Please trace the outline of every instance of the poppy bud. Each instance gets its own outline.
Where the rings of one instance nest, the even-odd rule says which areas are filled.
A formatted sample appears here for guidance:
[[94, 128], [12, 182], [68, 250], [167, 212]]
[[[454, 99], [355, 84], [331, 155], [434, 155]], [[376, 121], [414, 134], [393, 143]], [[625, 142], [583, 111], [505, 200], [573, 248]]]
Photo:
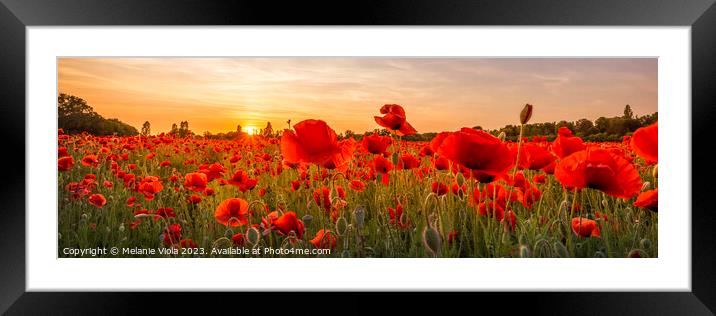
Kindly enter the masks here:
[[608, 207], [608, 201], [605, 199], [604, 198], [601, 202], [605, 210], [605, 212]]
[[639, 249], [634, 249], [630, 251], [627, 256], [629, 258], [642, 258], [643, 256], [643, 254], [641, 250]]
[[224, 237], [225, 237], [230, 240], [231, 240], [234, 234], [233, 233], [230, 228], [225, 231]]
[[522, 110], [520, 114], [520, 120], [521, 124], [527, 124], [529, 121], [532, 115], [533, 109], [533, 105], [529, 104], [526, 104]]
[[364, 224], [365, 216], [365, 206], [361, 205], [358, 205], [354, 210], [353, 214], [354, 218], [354, 221], [358, 229], [362, 229]]
[[651, 183], [649, 181], [645, 181], [642, 186], [641, 191], [644, 191], [649, 189]]
[[604, 258], [606, 257], [604, 253], [601, 251], [596, 251], [594, 257], [597, 258]]
[[336, 230], [337, 235], [340, 236], [344, 235], [347, 230], [348, 226], [347, 220], [343, 217], [342, 216], [337, 219], [335, 224]]
[[398, 166], [399, 158], [399, 156], [397, 152], [393, 153], [391, 159], [394, 166]]
[[567, 249], [565, 245], [558, 241], [555, 241], [553, 245], [554, 250], [557, 254], [560, 257], [565, 258], [569, 257], [569, 254]]
[[520, 235], [519, 240], [519, 244], [522, 245], [527, 245], [528, 243], [528, 239], [526, 235]]
[[437, 230], [432, 227], [426, 226], [423, 232], [423, 242], [426, 249], [430, 251], [434, 255], [432, 256], [437, 256], [440, 250], [441, 246], [441, 238]]
[[504, 141], [506, 139], [506, 135], [505, 132], [501, 132], [498, 136], [498, 138], [502, 141]]
[[465, 180], [465, 179], [462, 173], [459, 173], [458, 172], [456, 181], [459, 187], [460, 187], [464, 184]]
[[261, 234], [260, 233], [256, 228], [252, 227], [247, 230], [246, 235], [247, 241], [252, 244], [255, 245], [260, 241]]
[[649, 239], [645, 238], [640, 241], [640, 246], [645, 249], [649, 249], [651, 246], [651, 241]]
[[562, 217], [566, 216], [569, 202], [567, 200], [563, 200], [560, 205], [560, 215], [564, 216]]
[[308, 214], [302, 217], [302, 220], [304, 224], [305, 227], [310, 226], [311, 223], [314, 217]]
[[658, 176], [658, 165], [654, 165], [654, 168], [652, 170], [652, 175], [655, 180]]
[[529, 258], [530, 256], [530, 252], [528, 247], [524, 245], [520, 245], [522, 246], [519, 246], [519, 254], [521, 258]]
[[124, 232], [125, 230], [124, 224], [123, 223], [121, 224], [120, 225], [118, 229], [120, 232]]

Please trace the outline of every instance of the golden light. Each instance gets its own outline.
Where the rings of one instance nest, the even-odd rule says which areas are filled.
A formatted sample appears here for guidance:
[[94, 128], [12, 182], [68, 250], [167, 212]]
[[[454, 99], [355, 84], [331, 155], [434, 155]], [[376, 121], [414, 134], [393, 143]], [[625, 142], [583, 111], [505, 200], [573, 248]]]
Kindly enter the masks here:
[[255, 135], [257, 133], [257, 129], [255, 127], [251, 126], [247, 127], [246, 128], [246, 133], [249, 135]]

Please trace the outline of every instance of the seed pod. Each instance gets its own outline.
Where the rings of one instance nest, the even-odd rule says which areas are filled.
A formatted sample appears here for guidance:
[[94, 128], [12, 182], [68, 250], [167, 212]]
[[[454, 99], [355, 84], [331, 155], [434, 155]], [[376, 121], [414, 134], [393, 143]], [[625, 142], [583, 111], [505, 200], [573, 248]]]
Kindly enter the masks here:
[[303, 221], [305, 227], [306, 227], [310, 226], [311, 222], [312, 222], [313, 218], [311, 215], [307, 214], [302, 217], [302, 221]]
[[337, 236], [343, 236], [347, 230], [348, 225], [347, 220], [343, 217], [342, 216], [337, 219], [335, 224]]
[[528, 247], [524, 245], [520, 245], [522, 246], [519, 246], [519, 254], [521, 258], [527, 258], [531, 257], [530, 251]]
[[644, 238], [645, 239], [641, 239], [640, 244], [641, 247], [645, 249], [647, 249], [651, 248], [651, 243], [650, 239]]
[[248, 242], [255, 245], [256, 244], [260, 241], [261, 235], [259, 231], [256, 228], [252, 227], [248, 229], [246, 233], [246, 237]]
[[594, 257], [597, 258], [604, 258], [606, 257], [604, 253], [601, 251], [596, 251]]
[[437, 256], [440, 250], [441, 246], [441, 238], [437, 230], [432, 227], [428, 227], [426, 226], [423, 232], [423, 242], [426, 249], [430, 251], [434, 255], [432, 256]]
[[645, 191], [649, 189], [651, 183], [649, 181], [645, 181], [642, 186], [641, 191]]
[[533, 111], [533, 105], [529, 104], [526, 104], [522, 110], [520, 114], [520, 120], [521, 124], [527, 124], [529, 121], [532, 115]]
[[569, 254], [567, 249], [565, 245], [558, 241], [555, 241], [553, 245], [554, 250], [557, 254], [560, 257], [565, 258], [569, 257]]
[[365, 206], [363, 205], [358, 205], [354, 210], [353, 215], [355, 224], [358, 229], [362, 229], [364, 224], [365, 216]]
[[605, 212], [608, 208], [608, 201], [605, 199], [603, 199], [602, 202], [601, 202], [605, 210]]
[[125, 227], [123, 223], [121, 225], [120, 223], [119, 229], [118, 227], [119, 232], [123, 232], [125, 231]]
[[654, 168], [652, 170], [652, 175], [654, 179], [658, 178], [658, 165], [654, 165]]

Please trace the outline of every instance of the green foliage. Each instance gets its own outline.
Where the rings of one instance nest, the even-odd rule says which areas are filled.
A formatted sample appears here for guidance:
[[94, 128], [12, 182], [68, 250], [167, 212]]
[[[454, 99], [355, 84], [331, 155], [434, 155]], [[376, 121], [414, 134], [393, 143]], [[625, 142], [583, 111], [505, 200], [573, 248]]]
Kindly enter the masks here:
[[107, 135], [130, 136], [137, 135], [138, 131], [133, 127], [116, 119], [106, 119], [94, 111], [92, 107], [83, 99], [72, 95], [61, 93], [58, 97], [58, 127], [62, 129], [65, 133], [74, 134], [85, 132], [95, 135]]
[[[629, 105], [627, 105], [622, 116], [617, 116], [609, 118], [603, 117], [599, 117], [593, 122], [585, 118], [572, 122], [562, 120], [556, 123], [552, 122], [528, 124], [524, 125], [524, 137], [541, 136], [547, 136], [548, 140], [552, 140], [556, 137], [559, 127], [566, 127], [573, 131], [576, 135], [588, 141], [621, 141], [623, 136], [629, 135], [639, 128], [650, 125], [656, 122], [658, 118], [657, 112], [639, 117], [634, 115]], [[508, 125], [499, 129], [491, 130], [489, 132], [494, 135], [498, 135], [504, 131], [507, 140], [516, 140], [519, 134], [520, 125]]]

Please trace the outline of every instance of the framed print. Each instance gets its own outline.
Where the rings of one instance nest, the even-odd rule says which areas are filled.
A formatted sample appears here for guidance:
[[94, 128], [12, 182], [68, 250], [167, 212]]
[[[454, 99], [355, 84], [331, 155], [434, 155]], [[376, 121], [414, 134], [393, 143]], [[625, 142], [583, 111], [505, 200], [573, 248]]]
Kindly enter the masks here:
[[[2, 308], [10, 313], [95, 312], [111, 307], [130, 312], [151, 291], [331, 291], [446, 291], [511, 293], [468, 293], [488, 301], [525, 301], [514, 309], [566, 313], [672, 313], [709, 314], [714, 310], [712, 221], [704, 179], [711, 171], [707, 148], [713, 91], [716, 10], [711, 1], [680, 3], [574, 3], [558, 5], [569, 15], [555, 14], [551, 1], [519, 5], [467, 2], [452, 4], [386, 2], [358, 5], [351, 13], [329, 14], [339, 8], [287, 5], [294, 12], [277, 14], [257, 4], [133, 3], [114, 4], [4, 1], [1, 13], [4, 44], [2, 62], [7, 158], [4, 189]], [[182, 300], [202, 300], [198, 294], [180, 294]], [[220, 301], [227, 293], [203, 294]]]

